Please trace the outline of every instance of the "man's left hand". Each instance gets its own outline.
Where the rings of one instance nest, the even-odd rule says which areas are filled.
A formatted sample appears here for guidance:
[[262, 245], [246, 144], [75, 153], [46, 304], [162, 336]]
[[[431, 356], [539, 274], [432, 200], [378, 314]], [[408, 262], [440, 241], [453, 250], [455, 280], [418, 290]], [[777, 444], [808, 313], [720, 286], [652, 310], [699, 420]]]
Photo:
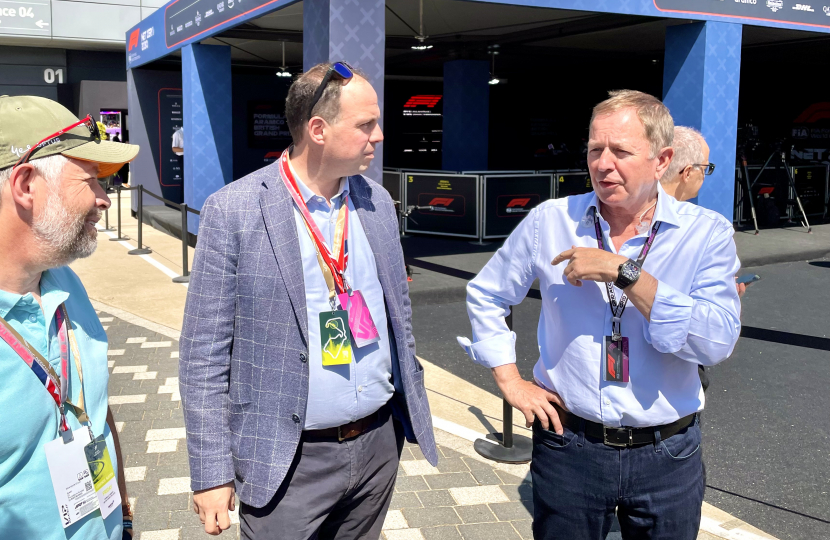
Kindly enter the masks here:
[[620, 265], [628, 260], [626, 257], [596, 248], [578, 247], [573, 247], [556, 256], [551, 263], [555, 266], [565, 261], [569, 261], [563, 272], [564, 276], [571, 285], [581, 286], [583, 280], [602, 282], [614, 282], [618, 277]]

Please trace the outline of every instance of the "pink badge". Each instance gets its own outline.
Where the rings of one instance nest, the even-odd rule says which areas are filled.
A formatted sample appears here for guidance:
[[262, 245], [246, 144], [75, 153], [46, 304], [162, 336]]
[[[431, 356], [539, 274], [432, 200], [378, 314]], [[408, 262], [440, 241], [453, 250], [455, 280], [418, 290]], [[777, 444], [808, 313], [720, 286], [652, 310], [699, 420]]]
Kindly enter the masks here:
[[343, 309], [347, 310], [349, 315], [349, 325], [355, 345], [359, 348], [380, 341], [378, 332], [367, 305], [360, 291], [352, 291], [351, 297], [347, 293], [339, 294], [338, 299]]

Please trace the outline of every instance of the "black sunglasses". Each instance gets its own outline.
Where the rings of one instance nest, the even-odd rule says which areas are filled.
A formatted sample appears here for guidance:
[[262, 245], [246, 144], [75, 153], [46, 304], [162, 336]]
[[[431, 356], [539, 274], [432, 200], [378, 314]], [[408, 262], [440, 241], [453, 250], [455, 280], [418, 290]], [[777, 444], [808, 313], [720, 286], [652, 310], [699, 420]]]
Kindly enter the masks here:
[[338, 75], [342, 80], [349, 81], [354, 75], [353, 68], [345, 62], [335, 62], [328, 70], [317, 89], [308, 109], [308, 118], [312, 119], [312, 111], [320, 99], [327, 86], [334, 75]]
[[706, 163], [708, 164], [693, 164], [690, 166], [695, 167], [703, 167], [703, 174], [707, 176], [712, 174], [714, 172], [715, 168], [715, 164], [711, 163]]

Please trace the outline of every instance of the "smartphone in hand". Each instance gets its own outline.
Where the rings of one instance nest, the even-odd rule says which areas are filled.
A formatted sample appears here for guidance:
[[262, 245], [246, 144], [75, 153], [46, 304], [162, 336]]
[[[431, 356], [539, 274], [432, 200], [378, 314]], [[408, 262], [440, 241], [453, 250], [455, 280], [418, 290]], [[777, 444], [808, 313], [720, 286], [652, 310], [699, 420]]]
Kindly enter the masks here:
[[759, 275], [751, 274], [745, 274], [736, 278], [736, 284], [744, 284], [748, 285], [757, 281], [761, 279]]

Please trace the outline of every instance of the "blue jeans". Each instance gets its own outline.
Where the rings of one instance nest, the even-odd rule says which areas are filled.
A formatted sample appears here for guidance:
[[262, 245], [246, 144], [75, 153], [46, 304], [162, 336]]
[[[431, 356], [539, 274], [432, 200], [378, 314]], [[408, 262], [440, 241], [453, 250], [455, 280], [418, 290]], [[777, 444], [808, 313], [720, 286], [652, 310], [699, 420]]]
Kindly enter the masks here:
[[533, 456], [531, 466], [534, 508], [533, 534], [535, 540], [605, 540], [612, 525], [615, 509], [624, 539], [675, 540], [695, 540], [698, 534], [705, 483], [702, 461], [701, 432], [697, 421], [666, 440], [659, 440], [659, 432], [654, 443], [632, 448], [609, 447], [600, 440], [585, 436], [583, 431], [574, 432], [566, 428], [563, 435], [542, 429], [537, 421], [533, 430]]

